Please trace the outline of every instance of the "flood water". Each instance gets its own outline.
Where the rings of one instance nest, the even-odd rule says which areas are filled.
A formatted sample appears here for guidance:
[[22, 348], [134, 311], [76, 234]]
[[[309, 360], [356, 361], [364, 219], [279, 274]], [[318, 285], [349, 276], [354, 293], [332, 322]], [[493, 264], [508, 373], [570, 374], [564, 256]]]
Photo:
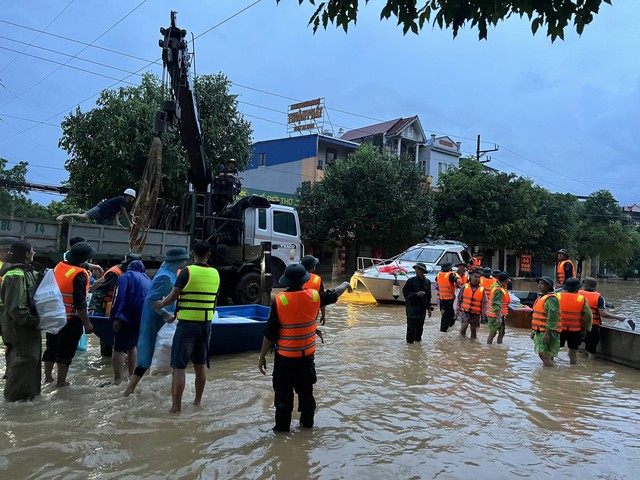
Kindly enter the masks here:
[[[190, 372], [181, 415], [170, 415], [170, 376], [144, 377], [136, 394], [123, 399], [123, 387], [98, 387], [112, 376], [111, 365], [101, 361], [97, 341], [92, 337], [88, 352], [78, 352], [69, 375], [70, 387], [58, 390], [47, 387], [35, 402], [12, 404], [0, 402], [0, 477], [4, 479], [166, 478], [319, 479], [437, 479], [589, 478], [612, 479], [637, 478], [640, 461], [640, 371], [580, 355], [578, 366], [569, 366], [566, 351], [561, 351], [557, 369], [543, 369], [526, 330], [508, 330], [504, 345], [487, 346], [484, 325], [477, 341], [461, 338], [457, 332], [439, 333], [439, 314], [428, 320], [422, 344], [406, 345], [404, 307], [377, 305], [368, 294], [356, 291], [327, 308], [327, 324], [323, 329], [326, 343], [319, 346], [316, 357], [318, 374], [316, 427], [312, 430], [299, 430], [295, 413], [292, 433], [274, 435], [272, 377], [259, 374], [257, 352], [213, 358], [202, 406], [192, 406], [194, 376]], [[617, 306], [616, 313], [635, 318], [640, 310], [638, 282], [612, 282], [601, 285], [600, 291]], [[531, 288], [533, 284], [517, 284], [514, 288]], [[273, 356], [268, 356], [268, 368], [271, 373]]]

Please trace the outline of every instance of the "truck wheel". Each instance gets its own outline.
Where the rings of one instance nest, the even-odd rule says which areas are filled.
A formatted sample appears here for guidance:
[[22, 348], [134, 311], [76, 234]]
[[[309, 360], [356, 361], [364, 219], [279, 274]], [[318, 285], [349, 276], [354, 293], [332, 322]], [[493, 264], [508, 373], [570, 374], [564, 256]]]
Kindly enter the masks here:
[[272, 259], [272, 271], [273, 287], [277, 288], [281, 287], [278, 281], [279, 281], [280, 277], [284, 274], [285, 266], [281, 260], [277, 259]]
[[234, 298], [234, 303], [238, 305], [247, 304], [256, 304], [260, 302], [262, 294], [261, 283], [261, 279], [259, 274], [252, 272], [244, 275], [239, 281], [235, 289]]

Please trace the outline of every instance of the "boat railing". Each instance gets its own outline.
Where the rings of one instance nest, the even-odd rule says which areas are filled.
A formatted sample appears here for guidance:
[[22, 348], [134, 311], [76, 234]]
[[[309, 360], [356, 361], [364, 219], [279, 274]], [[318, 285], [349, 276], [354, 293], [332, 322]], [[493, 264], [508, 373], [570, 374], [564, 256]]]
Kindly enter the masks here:
[[386, 259], [377, 258], [369, 257], [357, 257], [357, 270], [361, 272], [368, 268], [373, 267], [380, 273], [379, 267], [383, 266], [394, 265], [394, 264], [400, 268], [396, 258]]

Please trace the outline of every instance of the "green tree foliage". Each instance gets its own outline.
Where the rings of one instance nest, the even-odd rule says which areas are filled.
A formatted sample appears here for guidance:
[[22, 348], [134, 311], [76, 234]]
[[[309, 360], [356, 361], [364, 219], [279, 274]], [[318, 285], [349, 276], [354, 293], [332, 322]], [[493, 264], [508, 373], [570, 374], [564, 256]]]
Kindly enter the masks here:
[[327, 166], [322, 179], [314, 184], [305, 184], [297, 191], [300, 198], [299, 208], [303, 224], [303, 230], [307, 231], [310, 239], [320, 243], [329, 239], [358, 247], [362, 245], [381, 247], [393, 253], [425, 238], [432, 228], [432, 204], [431, 193], [426, 188], [422, 172], [411, 160], [386, 156], [372, 145], [363, 145], [344, 161], [337, 161]]
[[435, 209], [436, 233], [445, 237], [459, 240], [472, 245], [485, 245], [497, 248], [510, 248], [522, 250], [532, 249], [546, 226], [546, 220], [537, 213], [542, 195], [541, 189], [535, 188], [530, 180], [511, 174], [485, 170], [482, 164], [472, 159], [460, 159], [460, 168], [454, 168], [440, 176], [438, 184], [443, 192], [435, 197]]
[[594, 257], [599, 255], [602, 260], [616, 262], [620, 264], [627, 264], [635, 252], [637, 244], [637, 239], [631, 227], [622, 223], [622, 209], [611, 193], [607, 190], [599, 190], [588, 196], [583, 205], [583, 213], [576, 240], [578, 249], [578, 254], [583, 257]]
[[[578, 34], [582, 34], [585, 26], [591, 23], [603, 3], [610, 4], [612, 0], [433, 0], [387, 0], [380, 13], [380, 20], [395, 17], [404, 34], [410, 31], [417, 35], [425, 25], [435, 27], [451, 29], [455, 38], [460, 30], [467, 25], [478, 30], [479, 38], [486, 40], [489, 26], [495, 27], [501, 21], [513, 16], [526, 17], [531, 23], [531, 29], [534, 36], [540, 27], [546, 27], [546, 32], [553, 42], [556, 38], [564, 39], [564, 32], [571, 22]], [[314, 33], [321, 25], [325, 29], [331, 23], [348, 31], [349, 24], [357, 22], [359, 8], [369, 4], [369, 0], [326, 0], [319, 3], [309, 22], [313, 27]], [[298, 0], [299, 5], [306, 2], [316, 5], [316, 0]]]
[[[58, 145], [70, 155], [65, 165], [70, 175], [66, 184], [70, 189], [69, 200], [83, 209], [88, 209], [102, 200], [119, 195], [127, 187], [136, 187], [143, 173], [151, 145], [155, 113], [161, 106], [163, 99], [161, 83], [153, 74], [144, 74], [140, 85], [101, 92], [95, 108], [83, 113], [79, 107], [62, 121], [63, 134]], [[221, 170], [223, 161], [233, 157], [238, 161], [240, 170], [249, 163], [251, 154], [251, 125], [238, 113], [236, 96], [228, 94], [230, 83], [223, 74], [200, 76], [195, 83], [206, 154], [214, 174]], [[166, 133], [164, 138], [161, 195], [170, 204], [177, 204], [187, 189], [187, 174], [189, 163], [178, 133]]]
[[545, 263], [550, 265], [555, 263], [557, 258], [556, 252], [562, 248], [575, 249], [576, 243], [575, 237], [577, 233], [580, 215], [582, 208], [578, 201], [578, 198], [570, 194], [556, 194], [539, 187], [541, 192], [540, 204], [538, 209], [539, 215], [543, 217], [545, 222], [545, 227], [542, 233], [531, 250], [535, 258], [542, 259]]
[[[17, 186], [13, 187], [3, 186], [0, 185], [0, 216], [40, 218], [50, 218], [47, 208], [34, 202], [26, 196], [27, 190]], [[8, 182], [13, 182], [22, 183], [26, 182], [26, 178], [28, 162], [20, 162], [7, 170], [8, 163], [6, 159], [0, 158], [0, 180]]]

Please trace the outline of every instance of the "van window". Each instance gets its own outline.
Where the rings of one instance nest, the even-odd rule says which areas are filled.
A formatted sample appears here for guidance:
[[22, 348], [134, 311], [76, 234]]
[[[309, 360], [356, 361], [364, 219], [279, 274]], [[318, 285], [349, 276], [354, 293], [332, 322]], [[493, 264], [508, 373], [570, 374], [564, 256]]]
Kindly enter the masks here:
[[296, 226], [295, 217], [292, 212], [273, 211], [273, 228], [275, 233], [281, 233], [293, 236], [297, 236], [297, 230]]
[[259, 209], [258, 212], [258, 228], [262, 230], [266, 230], [267, 228], [267, 221], [266, 210], [264, 209]]

